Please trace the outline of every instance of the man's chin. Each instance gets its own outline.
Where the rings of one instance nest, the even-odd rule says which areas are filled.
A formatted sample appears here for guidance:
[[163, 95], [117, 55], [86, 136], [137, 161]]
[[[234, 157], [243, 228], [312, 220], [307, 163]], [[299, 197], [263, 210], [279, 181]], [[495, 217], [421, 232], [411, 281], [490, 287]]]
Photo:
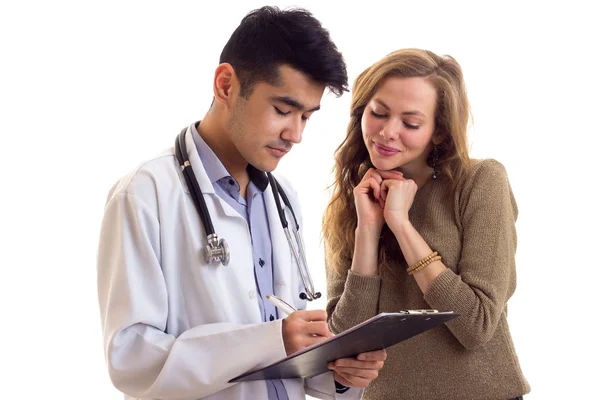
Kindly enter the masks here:
[[273, 162], [265, 162], [263, 159], [262, 162], [253, 163], [249, 163], [258, 170], [266, 173], [274, 171], [277, 167], [279, 163], [279, 161]]

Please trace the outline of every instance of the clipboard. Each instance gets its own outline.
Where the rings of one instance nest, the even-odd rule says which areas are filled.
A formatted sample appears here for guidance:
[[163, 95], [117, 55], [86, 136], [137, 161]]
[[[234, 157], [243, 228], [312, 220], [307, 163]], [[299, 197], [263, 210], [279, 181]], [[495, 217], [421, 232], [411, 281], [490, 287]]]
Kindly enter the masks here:
[[329, 371], [327, 366], [328, 362], [347, 357], [353, 357], [360, 353], [377, 350], [384, 349], [442, 324], [461, 315], [454, 312], [439, 312], [435, 310], [410, 310], [393, 313], [381, 313], [361, 323], [328, 339], [305, 348], [281, 360], [259, 369], [249, 371], [236, 377], [229, 381], [229, 383], [258, 380], [298, 378], [309, 378]]

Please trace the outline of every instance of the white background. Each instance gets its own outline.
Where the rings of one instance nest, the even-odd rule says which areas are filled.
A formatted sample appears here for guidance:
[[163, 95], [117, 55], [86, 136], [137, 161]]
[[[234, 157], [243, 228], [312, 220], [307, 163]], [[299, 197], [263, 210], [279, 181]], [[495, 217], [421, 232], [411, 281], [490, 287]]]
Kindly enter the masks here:
[[[105, 198], [111, 184], [140, 162], [170, 145], [181, 128], [202, 117], [210, 104], [212, 77], [222, 47], [243, 16], [264, 3], [177, 1], [3, 1], [0, 6], [0, 141], [1, 324], [2, 398], [121, 399], [108, 379], [103, 358], [95, 281], [95, 254]], [[470, 139], [473, 157], [495, 157], [506, 166], [519, 207], [518, 288], [509, 305], [509, 321], [523, 370], [533, 389], [528, 399], [599, 398], [596, 381], [599, 352], [596, 310], [599, 274], [597, 160], [599, 148], [598, 108], [600, 91], [597, 14], [587, 2], [525, 2], [482, 5], [457, 2], [373, 1], [350, 5], [319, 0], [295, 3], [308, 8], [323, 22], [347, 60], [350, 78], [392, 50], [404, 47], [419, 47], [454, 56], [463, 67], [474, 116]], [[348, 93], [340, 99], [325, 95], [322, 110], [311, 118], [302, 141], [279, 167], [295, 183], [303, 205], [309, 260], [319, 290], [325, 291], [319, 223], [328, 197], [326, 187], [331, 181], [332, 153], [345, 135], [350, 98]]]

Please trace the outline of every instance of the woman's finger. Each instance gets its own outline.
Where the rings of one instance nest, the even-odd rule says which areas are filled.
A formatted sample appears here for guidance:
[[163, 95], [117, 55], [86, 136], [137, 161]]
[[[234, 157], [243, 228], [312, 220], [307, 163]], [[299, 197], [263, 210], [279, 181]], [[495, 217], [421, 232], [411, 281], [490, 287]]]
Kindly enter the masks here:
[[402, 180], [404, 179], [403, 175], [400, 171], [394, 170], [376, 170], [375, 172], [385, 180], [386, 179], [391, 179]]
[[379, 172], [379, 171], [373, 168], [371, 168], [364, 174], [366, 175], [362, 178], [364, 179], [366, 177], [370, 178], [374, 178], [378, 184], [382, 184], [381, 183], [383, 180], [383, 178]]

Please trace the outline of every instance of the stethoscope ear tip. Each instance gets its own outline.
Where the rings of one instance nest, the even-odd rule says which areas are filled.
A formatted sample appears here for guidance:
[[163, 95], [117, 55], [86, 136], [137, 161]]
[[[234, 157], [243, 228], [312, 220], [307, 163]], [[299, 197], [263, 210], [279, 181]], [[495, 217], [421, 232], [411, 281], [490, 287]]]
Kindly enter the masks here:
[[302, 291], [299, 295], [300, 299], [302, 300], [306, 300], [310, 301], [318, 299], [321, 297], [321, 293], [319, 292], [314, 293], [311, 297], [307, 296], [307, 294], [303, 292]]

